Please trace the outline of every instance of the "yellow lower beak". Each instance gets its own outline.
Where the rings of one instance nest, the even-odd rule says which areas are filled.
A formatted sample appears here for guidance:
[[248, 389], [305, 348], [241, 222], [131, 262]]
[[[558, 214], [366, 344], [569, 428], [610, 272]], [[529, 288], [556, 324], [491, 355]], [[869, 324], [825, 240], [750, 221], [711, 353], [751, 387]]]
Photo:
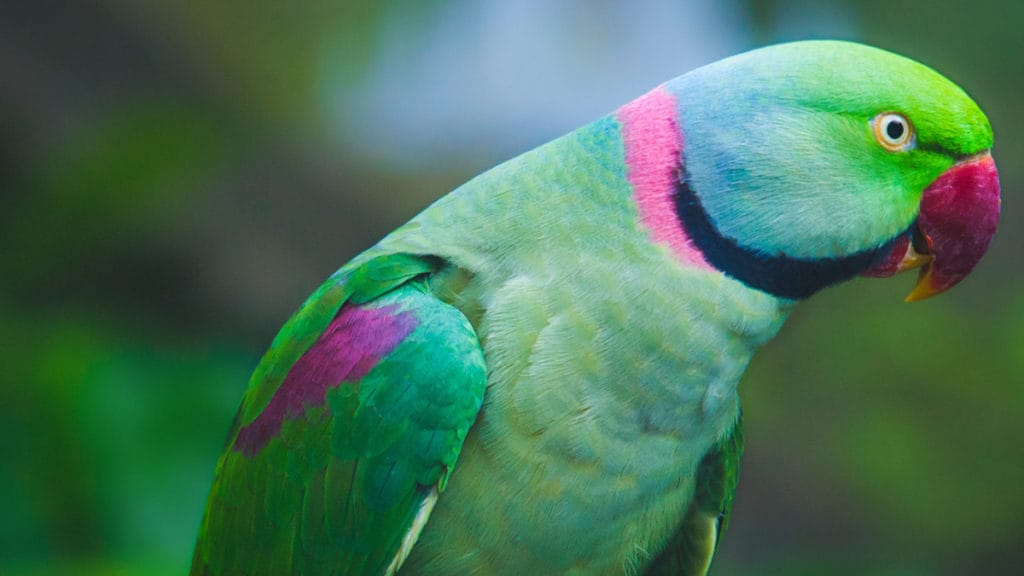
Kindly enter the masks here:
[[917, 282], [909, 295], [905, 298], [905, 302], [912, 302], [925, 299], [935, 295], [943, 291], [941, 288], [937, 287], [932, 276], [932, 267], [927, 265], [920, 270]]

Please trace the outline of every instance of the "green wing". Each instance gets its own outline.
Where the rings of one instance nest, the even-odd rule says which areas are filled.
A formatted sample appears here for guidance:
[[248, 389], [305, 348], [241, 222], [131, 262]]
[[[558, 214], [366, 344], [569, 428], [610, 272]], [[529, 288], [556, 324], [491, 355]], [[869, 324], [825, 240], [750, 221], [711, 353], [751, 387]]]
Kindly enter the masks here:
[[664, 575], [704, 576], [708, 573], [719, 539], [727, 527], [739, 474], [739, 466], [743, 448], [742, 420], [738, 419], [731, 433], [706, 455], [698, 466], [696, 487], [693, 501], [679, 531], [647, 571], [647, 576]]
[[193, 559], [192, 575], [393, 574], [412, 547], [448, 477], [481, 404], [486, 383], [485, 362], [475, 333], [462, 313], [431, 295], [423, 284], [441, 266], [441, 261], [404, 255], [388, 255], [339, 272], [315, 293], [284, 327], [254, 373], [218, 467]]

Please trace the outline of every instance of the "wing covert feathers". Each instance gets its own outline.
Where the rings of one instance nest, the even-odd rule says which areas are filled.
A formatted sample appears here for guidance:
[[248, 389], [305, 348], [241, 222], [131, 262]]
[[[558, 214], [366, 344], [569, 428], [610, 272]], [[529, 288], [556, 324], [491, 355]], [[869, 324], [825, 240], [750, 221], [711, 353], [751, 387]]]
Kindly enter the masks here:
[[192, 575], [392, 574], [401, 566], [424, 527], [461, 450], [462, 443], [480, 408], [486, 383], [486, 369], [477, 336], [463, 314], [426, 291], [424, 278], [438, 269], [438, 261], [391, 254], [339, 272], [306, 303], [279, 334], [254, 375], [226, 449], [220, 459], [193, 560]]

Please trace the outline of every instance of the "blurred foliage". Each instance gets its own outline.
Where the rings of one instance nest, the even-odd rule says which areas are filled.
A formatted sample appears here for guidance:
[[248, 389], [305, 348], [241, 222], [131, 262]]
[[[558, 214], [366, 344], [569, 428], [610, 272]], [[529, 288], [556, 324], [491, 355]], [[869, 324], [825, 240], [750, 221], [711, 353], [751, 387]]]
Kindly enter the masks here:
[[253, 359], [250, 354], [217, 345], [177, 341], [139, 326], [127, 326], [103, 317], [63, 313], [39, 315], [28, 321], [5, 317], [5, 369], [15, 386], [0, 388], [0, 401], [5, 411], [0, 430], [7, 441], [0, 484], [0, 506], [7, 512], [0, 526], [4, 563], [12, 570], [22, 564], [31, 568], [33, 559], [50, 557], [71, 567], [77, 561], [93, 564], [101, 574], [107, 557], [116, 565], [173, 566], [176, 573], [184, 571], [197, 517], [196, 505], [207, 493], [214, 450], [196, 450], [196, 446], [223, 444], [224, 415], [233, 412]]
[[285, 3], [263, 0], [173, 3], [156, 0], [131, 1], [117, 0], [113, 5], [143, 31], [158, 33], [157, 41], [182, 52], [208, 89], [233, 102], [232, 111], [264, 126], [277, 124], [278, 129], [309, 125], [315, 118], [316, 107], [310, 106], [323, 74], [321, 56], [326, 40], [332, 43], [336, 53], [330, 73], [354, 77], [362, 72], [370, 58], [376, 26], [389, 3], [383, 2], [309, 0], [302, 2]]
[[[324, 82], [355, 84], [372, 61], [379, 32], [390, 14], [434, 11], [444, 2], [177, 3], [115, 0], [104, 3], [22, 3], [0, 22], [0, 189], [0, 360], [5, 374], [0, 400], [0, 574], [184, 574], [215, 462], [250, 370], [288, 313], [332, 270], [471, 174], [438, 165], [410, 175], [365, 162], [322, 133], [317, 101]], [[966, 86], [993, 120], [1004, 189], [1004, 220], [990, 255], [969, 281], [941, 299], [911, 306], [898, 302], [910, 281], [860, 281], [828, 291], [801, 306], [781, 335], [756, 358], [743, 384], [748, 448], [733, 521], [719, 553], [716, 574], [922, 574], [1007, 573], [1024, 562], [1018, 543], [1024, 535], [1024, 457], [1019, 439], [1024, 433], [1024, 303], [1019, 262], [1022, 240], [1015, 194], [1022, 175], [1024, 115], [1017, 101], [1024, 85], [1024, 3], [913, 0], [842, 2], [750, 0], [734, 4], [751, 21], [751, 45], [821, 35], [813, 19], [794, 27], [786, 18], [801, 12], [854, 19], [855, 38], [919, 58]]]

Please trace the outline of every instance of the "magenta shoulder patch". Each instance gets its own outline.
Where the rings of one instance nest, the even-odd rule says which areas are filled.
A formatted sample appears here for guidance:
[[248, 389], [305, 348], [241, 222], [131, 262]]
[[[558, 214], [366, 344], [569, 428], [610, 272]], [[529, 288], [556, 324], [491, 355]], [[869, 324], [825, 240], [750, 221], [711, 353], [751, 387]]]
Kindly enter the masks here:
[[673, 200], [684, 145], [683, 137], [678, 125], [678, 115], [675, 97], [660, 87], [618, 109], [617, 116], [622, 128], [627, 168], [627, 177], [633, 188], [633, 197], [638, 209], [641, 221], [650, 231], [653, 240], [670, 248], [680, 261], [687, 265], [705, 269], [713, 269], [688, 236], [677, 215]]
[[286, 417], [293, 419], [303, 416], [307, 408], [324, 405], [327, 390], [337, 387], [343, 382], [354, 382], [360, 380], [401, 343], [418, 326], [413, 312], [398, 312], [395, 305], [374, 308], [345, 305], [311, 348], [307, 350], [293, 366], [264, 409], [255, 420], [240, 429], [234, 443], [234, 449], [252, 457], [278, 433]]

